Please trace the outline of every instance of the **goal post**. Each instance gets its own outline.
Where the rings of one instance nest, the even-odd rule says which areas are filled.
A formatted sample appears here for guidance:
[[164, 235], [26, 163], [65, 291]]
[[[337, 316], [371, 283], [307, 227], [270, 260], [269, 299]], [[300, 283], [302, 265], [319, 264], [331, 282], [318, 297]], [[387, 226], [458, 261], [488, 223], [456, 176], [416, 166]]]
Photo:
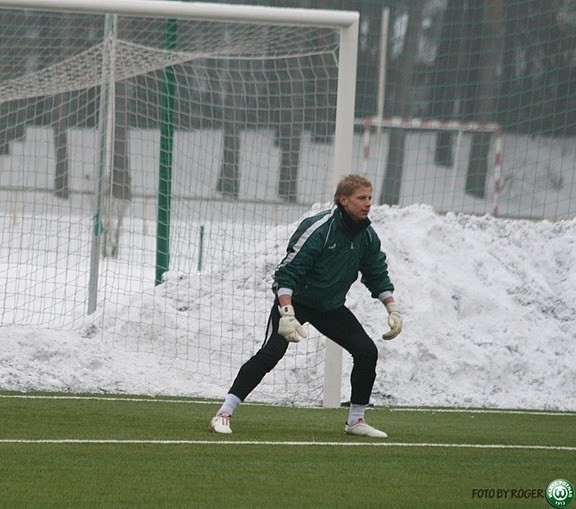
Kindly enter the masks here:
[[[0, 37], [0, 129], [8, 127], [2, 166], [10, 169], [0, 184], [0, 192], [19, 197], [6, 205], [11, 221], [35, 235], [28, 247], [9, 237], [5, 245], [13, 262], [5, 269], [18, 306], [2, 310], [0, 325], [27, 324], [57, 328], [86, 326], [112, 334], [118, 344], [133, 344], [140, 351], [167, 353], [202, 372], [235, 373], [237, 365], [214, 364], [220, 347], [223, 364], [232, 354], [236, 339], [225, 321], [240, 312], [232, 307], [230, 291], [244, 291], [256, 304], [244, 330], [243, 356], [250, 354], [262, 320], [259, 299], [242, 283], [249, 279], [268, 300], [265, 289], [272, 267], [266, 257], [265, 274], [252, 257], [236, 249], [237, 244], [250, 244], [253, 250], [272, 243], [267, 235], [284, 236], [283, 227], [301, 218], [313, 203], [330, 203], [337, 180], [352, 170], [357, 47], [359, 16], [357, 12], [154, 0], [0, 0], [0, 28], [9, 27]], [[190, 293], [210, 285], [212, 307], [191, 312], [184, 333], [180, 316], [173, 316], [174, 328], [167, 330], [169, 320], [132, 307], [134, 292], [149, 296], [158, 305], [158, 294], [174, 296], [167, 287], [185, 279], [189, 277]], [[325, 407], [341, 405], [342, 350], [326, 340], [323, 367], [317, 369]], [[100, 213], [99, 196], [116, 202], [114, 224], [100, 229], [98, 217], [85, 238], [86, 223]], [[107, 228], [116, 228], [114, 259], [101, 259], [99, 236]], [[230, 270], [232, 260], [245, 257], [251, 265], [252, 276]], [[176, 31], [173, 45], [165, 43], [168, 24]], [[317, 131], [331, 134], [321, 141], [306, 133]], [[156, 225], [156, 243], [150, 243], [150, 222]], [[51, 237], [43, 252], [38, 250], [42, 235]], [[107, 47], [105, 28], [113, 34], [113, 48]], [[284, 384], [297, 383], [287, 367]], [[167, 280], [160, 291], [150, 287]], [[200, 253], [194, 241], [200, 231]], [[114, 326], [114, 316], [127, 322]], [[192, 309], [177, 302], [176, 310]], [[64, 189], [51, 187], [57, 180]], [[123, 271], [132, 274], [126, 282]]]

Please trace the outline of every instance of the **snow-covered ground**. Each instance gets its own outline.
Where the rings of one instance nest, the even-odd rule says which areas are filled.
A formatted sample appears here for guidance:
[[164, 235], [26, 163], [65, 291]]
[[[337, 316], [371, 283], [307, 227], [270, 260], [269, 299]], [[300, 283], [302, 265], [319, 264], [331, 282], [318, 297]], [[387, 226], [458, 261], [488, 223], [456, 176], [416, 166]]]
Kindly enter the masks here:
[[[381, 356], [373, 400], [376, 404], [460, 406], [576, 410], [576, 220], [539, 223], [450, 214], [442, 217], [426, 205], [400, 208], [374, 207], [372, 217], [389, 258], [391, 274], [397, 287], [396, 296], [405, 318], [405, 329], [397, 339], [388, 343], [378, 339], [386, 329], [385, 311], [358, 282], [353, 287], [347, 303], [378, 342]], [[271, 229], [254, 251], [249, 243], [245, 252], [238, 250], [226, 265], [205, 272], [171, 273], [163, 285], [130, 290], [128, 278], [123, 281], [122, 262], [113, 262], [115, 283], [124, 289], [124, 297], [104, 301], [96, 314], [71, 330], [47, 330], [37, 326], [0, 327], [0, 388], [7, 390], [47, 390], [85, 392], [97, 391], [223, 397], [235, 372], [261, 342], [271, 298], [269, 283], [274, 263], [280, 256], [291, 229], [284, 226]], [[292, 348], [285, 361], [254, 394], [255, 400], [319, 404], [322, 369], [321, 339], [311, 329], [311, 339]], [[4, 308], [19, 307], [16, 295], [4, 295]], [[345, 375], [351, 368], [345, 355]], [[349, 393], [344, 382], [343, 399]]]
[[[172, 269], [164, 284], [154, 288], [154, 220], [134, 210], [123, 235], [120, 259], [101, 263], [99, 307], [93, 315], [86, 315], [91, 217], [57, 201], [52, 213], [35, 214], [40, 200], [22, 192], [18, 207], [7, 193], [0, 216], [0, 299], [0, 390], [34, 390], [186, 395], [220, 398], [225, 394], [239, 366], [256, 350], [261, 342], [271, 299], [270, 278], [298, 218], [326, 206], [282, 208], [283, 214], [247, 219], [261, 204], [247, 205], [234, 223], [228, 215], [225, 222], [211, 209], [226, 209], [226, 203], [201, 199], [193, 216], [206, 215], [203, 250], [204, 265], [199, 268], [199, 222], [174, 223]], [[406, 197], [400, 207], [374, 206], [371, 217], [388, 257], [397, 300], [405, 318], [404, 332], [391, 343], [378, 339], [386, 329], [386, 311], [359, 282], [353, 286], [347, 303], [377, 342], [381, 353], [373, 400], [375, 404], [576, 410], [576, 219], [534, 222], [455, 213], [437, 214], [431, 205], [410, 205]], [[318, 405], [321, 400], [323, 340], [310, 328], [310, 340], [291, 346], [288, 356], [253, 395], [252, 400]], [[421, 161], [406, 172], [406, 187], [431, 185], [425, 196], [431, 197], [443, 171], [442, 190], [454, 183], [450, 172], [432, 167], [435, 177], [418, 180], [416, 172], [428, 167]], [[574, 169], [573, 153], [568, 158], [564, 144], [544, 159], [563, 175]], [[555, 192], [560, 196], [552, 216], [573, 215], [576, 205], [565, 185]], [[7, 186], [9, 171], [28, 159], [14, 155], [0, 159], [0, 179]], [[527, 169], [542, 165], [527, 143], [523, 157]], [[274, 192], [273, 176], [250, 181], [269, 194]], [[460, 173], [456, 180], [452, 203], [465, 204]], [[349, 359], [344, 355], [343, 401], [348, 398]], [[523, 212], [522, 199], [512, 201], [519, 188], [511, 185], [508, 206]], [[552, 210], [551, 189], [541, 194], [532, 188], [532, 204], [538, 206], [537, 196], [547, 196], [546, 210]], [[381, 169], [371, 169], [378, 196]], [[201, 180], [207, 194], [214, 181]], [[327, 192], [319, 188], [303, 201]]]

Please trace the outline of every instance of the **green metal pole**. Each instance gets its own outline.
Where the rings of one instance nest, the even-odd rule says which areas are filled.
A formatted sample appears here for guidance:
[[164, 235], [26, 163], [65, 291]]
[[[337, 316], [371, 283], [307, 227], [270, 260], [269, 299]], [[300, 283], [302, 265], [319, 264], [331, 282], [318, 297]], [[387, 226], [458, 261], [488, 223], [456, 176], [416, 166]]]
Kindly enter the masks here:
[[[169, 270], [170, 254], [170, 225], [172, 174], [174, 131], [173, 119], [175, 96], [175, 75], [173, 67], [167, 67], [163, 73], [163, 82], [161, 100], [160, 145], [160, 157], [157, 218], [156, 259], [156, 266], [155, 285], [161, 284], [164, 273]], [[165, 24], [165, 48], [169, 50], [176, 49], [178, 32], [177, 27], [177, 21], [168, 19]]]

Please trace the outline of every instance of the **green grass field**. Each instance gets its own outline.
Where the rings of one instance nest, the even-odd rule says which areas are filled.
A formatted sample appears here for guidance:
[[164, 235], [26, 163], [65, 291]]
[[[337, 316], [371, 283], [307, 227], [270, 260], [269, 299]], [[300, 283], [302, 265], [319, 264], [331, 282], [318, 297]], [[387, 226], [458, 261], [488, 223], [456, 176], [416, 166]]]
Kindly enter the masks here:
[[373, 408], [367, 415], [369, 422], [386, 431], [390, 438], [378, 440], [345, 436], [343, 429], [347, 409], [308, 409], [244, 404], [236, 411], [232, 435], [216, 435], [208, 432], [208, 423], [219, 404], [185, 399], [0, 393], [0, 508], [180, 507], [411, 508], [550, 507], [542, 494], [550, 482], [558, 478], [576, 481], [576, 413], [451, 411], [440, 409]]

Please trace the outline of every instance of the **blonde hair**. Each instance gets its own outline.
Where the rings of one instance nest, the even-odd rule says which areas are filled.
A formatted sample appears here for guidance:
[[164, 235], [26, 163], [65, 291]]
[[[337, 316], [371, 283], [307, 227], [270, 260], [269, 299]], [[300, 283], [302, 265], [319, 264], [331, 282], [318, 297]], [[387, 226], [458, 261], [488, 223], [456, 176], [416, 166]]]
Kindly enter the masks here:
[[337, 186], [334, 197], [334, 204], [340, 204], [339, 199], [341, 195], [347, 197], [352, 195], [358, 188], [363, 187], [368, 187], [372, 188], [371, 181], [365, 177], [356, 174], [352, 174], [344, 177], [340, 180]]

